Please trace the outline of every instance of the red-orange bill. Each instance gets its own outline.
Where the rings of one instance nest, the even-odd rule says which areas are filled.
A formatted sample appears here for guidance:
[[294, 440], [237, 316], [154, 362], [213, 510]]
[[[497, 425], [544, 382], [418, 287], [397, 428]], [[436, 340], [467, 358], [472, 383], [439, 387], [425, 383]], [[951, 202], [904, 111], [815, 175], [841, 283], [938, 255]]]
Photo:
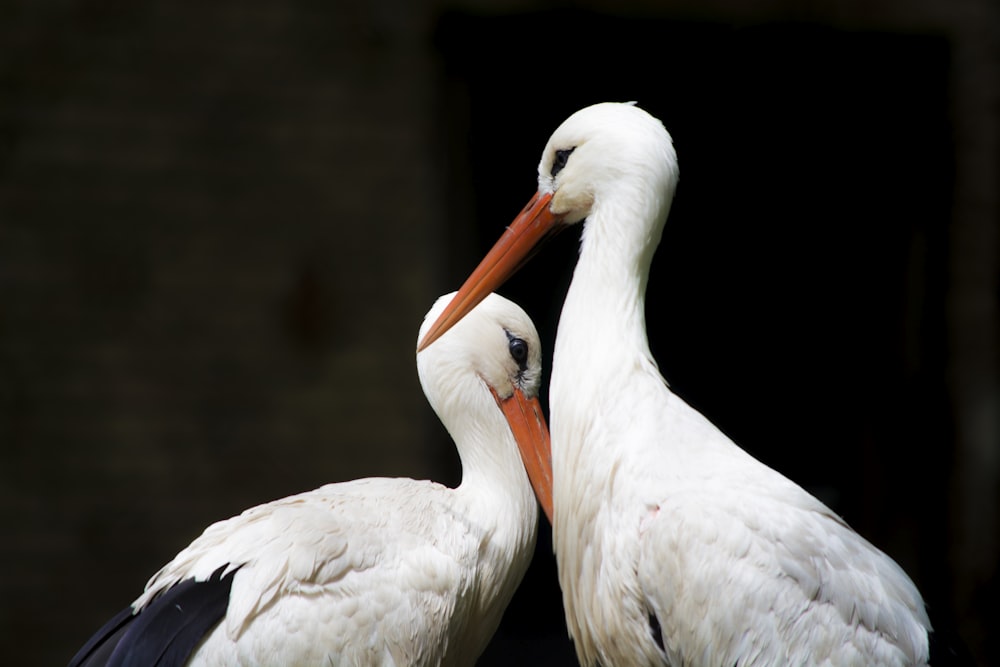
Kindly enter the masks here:
[[552, 522], [552, 471], [550, 441], [547, 427], [538, 398], [528, 398], [516, 387], [509, 398], [503, 399], [491, 388], [494, 397], [503, 412], [517, 443], [522, 461], [536, 496], [547, 518]]
[[499, 287], [522, 266], [536, 246], [554, 230], [561, 219], [550, 211], [551, 194], [536, 193], [533, 197], [461, 287], [458, 292], [425, 335], [417, 348], [418, 352], [426, 348], [466, 315], [489, 294]]

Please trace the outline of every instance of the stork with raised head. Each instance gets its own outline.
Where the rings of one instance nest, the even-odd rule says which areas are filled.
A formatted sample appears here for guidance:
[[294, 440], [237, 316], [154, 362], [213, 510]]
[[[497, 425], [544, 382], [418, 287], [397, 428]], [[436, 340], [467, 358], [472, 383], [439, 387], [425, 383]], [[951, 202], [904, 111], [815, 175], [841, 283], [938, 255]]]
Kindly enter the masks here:
[[661, 122], [635, 105], [604, 103], [574, 112], [551, 136], [538, 163], [538, 192], [476, 269], [421, 343], [425, 348], [519, 267], [531, 249], [553, 230], [583, 222], [579, 257], [561, 314], [555, 345], [550, 391], [554, 508], [553, 538], [568, 627], [583, 665], [755, 666], [760, 665], [927, 665], [931, 625], [916, 586], [899, 566], [798, 485], [750, 456], [667, 387], [650, 352], [645, 329], [644, 302], [648, 273], [678, 181], [677, 161], [671, 139]]
[[[418, 375], [428, 400], [453, 438], [461, 458], [463, 477], [458, 488], [409, 479], [371, 478], [333, 484], [252, 508], [237, 516], [214, 524], [150, 579], [143, 594], [99, 631], [70, 662], [71, 667], [102, 665], [262, 665], [470, 665], [484, 651], [533, 556], [538, 511], [532, 487], [541, 499], [550, 495], [548, 435], [537, 397], [541, 373], [541, 356], [537, 333], [529, 317], [514, 303], [492, 294], [437, 346], [417, 354]], [[441, 297], [425, 318], [421, 337], [451, 298]]]

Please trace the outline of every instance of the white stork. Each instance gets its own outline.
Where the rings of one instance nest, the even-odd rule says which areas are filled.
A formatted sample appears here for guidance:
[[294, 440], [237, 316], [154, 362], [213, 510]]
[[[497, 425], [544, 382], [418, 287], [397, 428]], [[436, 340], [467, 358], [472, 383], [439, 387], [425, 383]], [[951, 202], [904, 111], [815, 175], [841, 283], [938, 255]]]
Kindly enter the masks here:
[[[537, 398], [542, 360], [537, 334], [529, 317], [514, 303], [492, 294], [471, 314], [467, 325], [442, 338], [440, 346], [416, 354], [419, 377], [428, 400], [453, 437], [462, 462], [463, 480], [457, 488], [411, 479], [371, 478], [333, 484], [262, 505], [212, 525], [150, 579], [143, 594], [99, 631], [75, 656], [69, 665], [243, 665], [472, 665], [488, 644], [531, 559], [536, 538], [537, 508], [531, 484], [543, 499], [550, 493], [550, 480], [533, 476], [548, 471], [548, 436]], [[421, 335], [450, 299], [441, 297], [424, 320]]]
[[582, 109], [566, 119], [550, 138], [538, 166], [538, 192], [480, 264], [421, 344], [423, 349], [519, 267], [531, 249], [554, 229], [584, 221], [580, 254], [562, 311], [556, 339], [550, 393], [554, 495], [553, 537], [569, 632], [583, 665], [659, 665], [719, 667], [761, 665], [927, 665], [931, 627], [920, 593], [902, 568], [801, 487], [750, 456], [669, 389], [651, 355], [645, 330], [644, 301], [649, 269], [674, 193], [679, 171], [671, 139], [659, 120], [633, 105], [605, 103]]

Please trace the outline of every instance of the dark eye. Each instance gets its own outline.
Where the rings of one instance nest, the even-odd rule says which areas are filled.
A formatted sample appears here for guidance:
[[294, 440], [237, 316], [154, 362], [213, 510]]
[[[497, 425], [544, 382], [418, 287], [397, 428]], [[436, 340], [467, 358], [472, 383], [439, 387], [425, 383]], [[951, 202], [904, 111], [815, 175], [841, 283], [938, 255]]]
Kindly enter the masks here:
[[527, 344], [524, 340], [508, 334], [509, 342], [508, 350], [512, 358], [518, 365], [522, 371], [526, 369], [529, 350]]
[[569, 149], [564, 149], [556, 151], [551, 172], [551, 177], [553, 178], [565, 167], [569, 157], [576, 148], [571, 148]]

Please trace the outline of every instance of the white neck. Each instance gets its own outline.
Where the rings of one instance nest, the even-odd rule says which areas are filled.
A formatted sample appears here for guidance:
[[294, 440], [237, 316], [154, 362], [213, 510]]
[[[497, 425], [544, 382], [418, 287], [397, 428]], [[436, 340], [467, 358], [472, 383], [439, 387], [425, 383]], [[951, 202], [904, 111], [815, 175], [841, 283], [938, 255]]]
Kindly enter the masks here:
[[[488, 424], [461, 417], [448, 424], [462, 461], [463, 479], [452, 495], [457, 508], [465, 509], [465, 516], [470, 520], [469, 531], [480, 536], [480, 558], [476, 570], [475, 597], [467, 602], [475, 609], [473, 617], [481, 619], [479, 643], [485, 646], [529, 565], [534, 550], [538, 517], [537, 503], [513, 437], [499, 409], [495, 405], [489, 410], [478, 413]], [[506, 442], [484, 442], [485, 437], [497, 438], [501, 432]]]
[[455, 491], [455, 499], [481, 520], [485, 531], [500, 530], [513, 539], [520, 539], [525, 526], [534, 534], [537, 506], [513, 433], [486, 382], [480, 375], [468, 371], [468, 352], [452, 338], [418, 356], [422, 384], [426, 397], [453, 440], [462, 464], [462, 481]]
[[[479, 419], [470, 418], [472, 410], [460, 412], [447, 425], [454, 439], [462, 464], [462, 480], [456, 491], [458, 496], [475, 504], [488, 506], [482, 516], [493, 523], [493, 530], [502, 522], [515, 529], [525, 524], [524, 517], [537, 515], [537, 504], [514, 438], [499, 409], [493, 404], [490, 409], [479, 412]], [[485, 442], [488, 437], [497, 438], [502, 432], [505, 443]], [[492, 395], [484, 389], [485, 399], [493, 402]]]
[[555, 344], [552, 375], [551, 406], [553, 413], [562, 413], [570, 405], [599, 405], [591, 392], [608, 391], [607, 381], [629, 374], [638, 368], [656, 368], [649, 349], [645, 323], [645, 293], [651, 261], [659, 240], [672, 197], [672, 187], [660, 197], [643, 196], [638, 187], [634, 193], [622, 188], [616, 197], [595, 205], [584, 224], [580, 255], [563, 308]]

